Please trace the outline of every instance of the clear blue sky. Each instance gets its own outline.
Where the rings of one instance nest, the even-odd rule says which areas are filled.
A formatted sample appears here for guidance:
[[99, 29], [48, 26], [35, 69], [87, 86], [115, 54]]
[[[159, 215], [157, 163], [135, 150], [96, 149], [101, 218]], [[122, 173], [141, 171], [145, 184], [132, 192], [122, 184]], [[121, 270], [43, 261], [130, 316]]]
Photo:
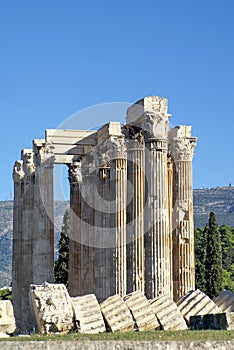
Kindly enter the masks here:
[[[123, 102], [132, 103], [146, 95], [158, 95], [169, 98], [169, 112], [173, 114], [170, 122], [174, 125], [185, 124], [193, 126], [193, 135], [199, 137], [194, 160], [194, 188], [212, 187], [234, 183], [233, 139], [234, 129], [234, 0], [215, 1], [207, 0], [190, 1], [186, 0], [102, 1], [56, 0], [24, 1], [0, 1], [0, 104], [1, 126], [0, 151], [0, 200], [10, 199], [12, 188], [12, 168], [15, 160], [20, 158], [20, 149], [31, 147], [31, 140], [35, 138], [43, 138], [45, 128], [56, 128], [67, 118], [82, 109], [98, 104], [113, 102]], [[91, 125], [99, 125], [101, 118], [97, 116], [94, 120], [86, 120], [81, 118], [79, 128], [87, 128]]]

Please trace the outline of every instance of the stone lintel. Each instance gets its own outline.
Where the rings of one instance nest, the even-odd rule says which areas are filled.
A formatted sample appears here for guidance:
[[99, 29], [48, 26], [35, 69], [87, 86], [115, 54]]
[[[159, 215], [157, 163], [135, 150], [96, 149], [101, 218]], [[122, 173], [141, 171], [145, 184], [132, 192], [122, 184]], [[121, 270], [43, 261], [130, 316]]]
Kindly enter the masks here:
[[107, 140], [111, 138], [116, 138], [123, 137], [122, 131], [121, 130], [121, 126], [120, 122], [110, 122], [101, 127], [98, 131], [97, 134], [98, 145], [102, 144], [103, 143]]

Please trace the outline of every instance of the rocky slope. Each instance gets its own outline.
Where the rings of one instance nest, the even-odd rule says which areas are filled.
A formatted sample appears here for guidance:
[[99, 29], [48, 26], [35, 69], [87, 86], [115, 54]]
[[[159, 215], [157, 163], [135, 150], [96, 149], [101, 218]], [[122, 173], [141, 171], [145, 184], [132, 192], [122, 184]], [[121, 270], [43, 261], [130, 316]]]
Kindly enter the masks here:
[[[234, 227], [234, 189], [233, 185], [228, 187], [221, 187], [206, 189], [198, 189], [194, 190], [194, 214], [195, 228], [202, 227], [207, 223], [210, 210], [211, 211], [215, 211], [219, 224], [226, 224]], [[11, 267], [12, 245], [12, 226], [13, 206], [13, 202], [9, 201], [0, 202], [0, 288], [5, 285], [9, 285], [11, 280]], [[67, 202], [55, 202], [55, 242], [57, 243], [59, 238], [59, 234], [62, 225], [63, 215], [68, 206]]]

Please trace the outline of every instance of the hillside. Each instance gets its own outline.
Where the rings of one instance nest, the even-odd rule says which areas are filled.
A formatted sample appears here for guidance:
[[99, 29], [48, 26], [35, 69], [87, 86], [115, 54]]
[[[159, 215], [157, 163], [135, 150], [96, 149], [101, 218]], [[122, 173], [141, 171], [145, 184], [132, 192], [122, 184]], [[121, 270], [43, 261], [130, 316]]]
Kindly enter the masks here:
[[234, 186], [230, 186], [226, 187], [221, 187], [205, 189], [194, 189], [194, 216], [195, 228], [202, 227], [207, 223], [208, 217], [211, 211], [215, 212], [219, 225], [225, 224], [229, 226], [234, 226]]
[[[215, 211], [219, 224], [226, 224], [234, 227], [234, 189], [233, 185], [228, 187], [221, 187], [206, 189], [198, 189], [194, 190], [194, 214], [195, 228], [204, 226], [207, 222], [210, 211]], [[0, 288], [5, 285], [9, 285], [11, 280], [11, 265], [12, 243], [12, 226], [13, 206], [13, 202], [9, 201], [0, 202]], [[55, 202], [55, 242], [58, 242], [60, 230], [62, 225], [63, 215], [67, 207], [67, 202]]]

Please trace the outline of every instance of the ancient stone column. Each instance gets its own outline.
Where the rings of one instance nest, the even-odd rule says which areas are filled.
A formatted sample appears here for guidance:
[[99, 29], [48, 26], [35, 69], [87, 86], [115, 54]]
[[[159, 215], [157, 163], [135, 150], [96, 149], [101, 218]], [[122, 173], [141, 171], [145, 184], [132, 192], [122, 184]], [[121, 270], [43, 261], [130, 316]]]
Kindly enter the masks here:
[[144, 238], [144, 215], [145, 193], [145, 150], [144, 137], [140, 128], [127, 125], [123, 127], [127, 149], [127, 178], [128, 182], [127, 191], [127, 267], [127, 294], [137, 290], [144, 292], [145, 286], [145, 261]]
[[83, 289], [81, 277], [81, 272], [83, 263], [81, 257], [82, 259], [82, 227], [81, 223], [82, 203], [81, 188], [82, 182], [81, 165], [81, 161], [74, 161], [69, 167], [69, 174], [68, 176], [70, 184], [70, 229], [69, 252], [69, 295], [74, 296], [83, 295]]
[[195, 288], [195, 276], [194, 253], [194, 232], [193, 209], [192, 167], [192, 160], [196, 143], [196, 138], [191, 137], [191, 127], [187, 126], [180, 126], [171, 130], [169, 134], [169, 146], [170, 154], [173, 160], [174, 165], [173, 174], [174, 191], [173, 196], [173, 276], [174, 300], [176, 300]]
[[167, 181], [167, 140], [146, 139], [146, 177], [148, 184], [148, 193], [145, 212], [145, 224], [146, 274], [146, 295], [151, 298], [161, 295], [170, 293], [170, 263], [169, 238], [168, 215], [168, 204]]
[[116, 293], [122, 296], [126, 295], [127, 281], [126, 256], [126, 210], [127, 188], [127, 155], [125, 142], [123, 137], [110, 140], [110, 156], [111, 160], [110, 169], [110, 175], [111, 189], [110, 189], [113, 194], [115, 210], [112, 216], [113, 221], [111, 226], [114, 228], [115, 232], [116, 241], [115, 254], [115, 259], [114, 261], [116, 265], [115, 271], [115, 275]]
[[14, 196], [13, 219], [13, 238], [12, 261], [12, 299], [14, 310], [14, 314], [17, 326], [19, 326], [21, 318], [22, 292], [22, 282], [24, 278], [25, 270], [23, 264], [21, 263], [22, 257], [22, 245], [23, 241], [22, 220], [23, 204], [24, 182], [23, 161], [16, 161], [14, 167], [13, 175], [14, 185]]
[[29, 289], [30, 285], [33, 281], [33, 267], [32, 263], [33, 247], [33, 241], [35, 229], [34, 222], [34, 198], [35, 178], [35, 174], [34, 155], [32, 150], [27, 149], [23, 149], [21, 156], [23, 161], [24, 181], [23, 203], [22, 218], [22, 234], [21, 251], [20, 268], [23, 273], [22, 279], [23, 280], [19, 281], [20, 285], [19, 288], [21, 292], [20, 318], [18, 326], [22, 331], [31, 330], [34, 325], [29, 299]]
[[170, 270], [170, 279], [171, 283], [170, 284], [170, 296], [173, 297], [173, 254], [172, 256], [173, 250], [173, 221], [172, 223], [173, 217], [173, 163], [171, 158], [168, 154], [167, 161], [167, 175], [168, 195], [168, 219], [169, 239], [169, 250]]
[[145, 137], [145, 162], [146, 184], [145, 227], [145, 293], [148, 298], [153, 298], [162, 294], [170, 294], [170, 265], [168, 211], [168, 194], [167, 175], [168, 125], [167, 100], [157, 96], [151, 96], [143, 99], [128, 109], [126, 120], [128, 124], [141, 127], [144, 131]]
[[[97, 193], [96, 191], [95, 212], [95, 265], [94, 269], [95, 289], [98, 295], [98, 300], [102, 301], [116, 293], [114, 275], [115, 277], [115, 266], [113, 266], [113, 257], [115, 253], [115, 248], [112, 243], [111, 238], [112, 238], [110, 221], [111, 217], [110, 210], [111, 189], [110, 184], [110, 165], [109, 158], [101, 156], [100, 162], [96, 179], [96, 185]], [[102, 154], [100, 148], [100, 154]]]
[[54, 211], [53, 184], [53, 167], [54, 161], [53, 146], [45, 144], [42, 148], [38, 147], [38, 152], [35, 156], [36, 161], [35, 184], [34, 213], [34, 223], [35, 227], [33, 239], [33, 284], [40, 284], [45, 281], [50, 282], [54, 282]]

